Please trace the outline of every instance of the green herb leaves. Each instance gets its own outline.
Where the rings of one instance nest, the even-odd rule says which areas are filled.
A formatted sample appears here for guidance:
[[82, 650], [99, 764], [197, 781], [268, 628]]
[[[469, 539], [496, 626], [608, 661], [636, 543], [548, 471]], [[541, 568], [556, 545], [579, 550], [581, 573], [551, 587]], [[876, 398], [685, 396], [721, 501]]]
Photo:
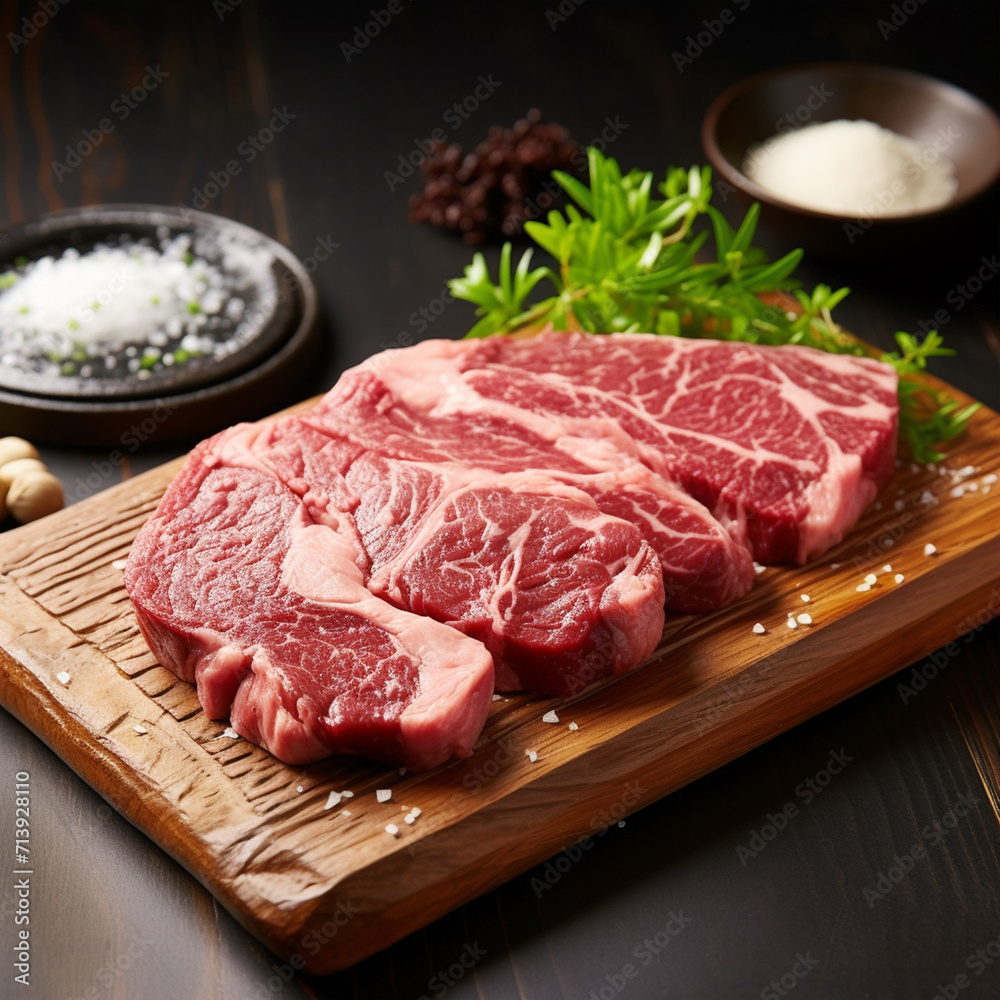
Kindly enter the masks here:
[[[773, 262], [753, 241], [760, 210], [755, 203], [735, 231], [710, 201], [712, 193], [710, 168], [670, 168], [654, 193], [654, 174], [635, 170], [622, 174], [616, 161], [592, 148], [588, 150], [589, 186], [559, 171], [552, 174], [573, 201], [563, 213], [551, 211], [546, 220], [525, 223], [525, 232], [556, 261], [557, 268], [542, 266], [530, 270], [533, 248], [525, 251], [515, 269], [509, 242], [503, 245], [497, 284], [492, 280], [484, 256], [478, 252], [462, 277], [448, 282], [453, 296], [475, 303], [478, 321], [467, 336], [480, 337], [549, 324], [556, 329], [577, 329], [596, 334], [632, 332], [711, 337], [773, 345], [800, 344], [835, 353], [869, 355], [866, 346], [840, 328], [832, 318], [832, 310], [850, 291], [819, 285], [807, 294], [793, 276], [803, 254], [797, 249]], [[919, 342], [907, 333], [895, 335], [901, 351], [881, 356], [900, 373], [900, 428], [915, 461], [935, 461], [942, 457], [935, 447], [962, 432], [976, 406], [963, 408], [944, 394], [928, 387], [921, 377], [929, 357], [948, 353], [936, 332]], [[715, 260], [695, 260], [710, 233], [714, 236]], [[544, 281], [549, 295], [527, 301]], [[710, 226], [695, 232], [695, 224], [706, 215]]]

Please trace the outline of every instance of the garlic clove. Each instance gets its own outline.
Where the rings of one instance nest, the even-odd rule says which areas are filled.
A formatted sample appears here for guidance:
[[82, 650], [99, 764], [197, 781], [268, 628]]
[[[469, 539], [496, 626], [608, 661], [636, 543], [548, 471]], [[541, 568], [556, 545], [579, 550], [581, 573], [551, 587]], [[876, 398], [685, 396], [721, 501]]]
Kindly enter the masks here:
[[29, 442], [22, 438], [11, 436], [0, 437], [0, 467], [15, 460], [26, 458], [39, 459], [39, 454], [36, 448]]
[[45, 465], [38, 459], [25, 457], [6, 462], [0, 466], [0, 484], [9, 488], [15, 479], [24, 474], [31, 472], [43, 472], [48, 471]]
[[30, 469], [15, 478], [11, 483], [7, 493], [6, 501], [10, 514], [20, 523], [27, 523], [38, 519], [61, 509], [64, 504], [64, 496], [61, 482], [54, 475], [43, 468], [41, 471]]

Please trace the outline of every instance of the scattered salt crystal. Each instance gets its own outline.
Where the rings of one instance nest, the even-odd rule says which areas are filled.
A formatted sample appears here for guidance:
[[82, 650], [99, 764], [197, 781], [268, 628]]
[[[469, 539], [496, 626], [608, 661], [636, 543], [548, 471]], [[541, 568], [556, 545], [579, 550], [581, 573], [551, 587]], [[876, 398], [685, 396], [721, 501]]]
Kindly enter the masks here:
[[354, 797], [354, 792], [347, 790], [345, 790], [341, 793], [344, 798], [349, 799]]
[[392, 793], [391, 789], [376, 789], [376, 796], [377, 802], [382, 803], [389, 801], [391, 798]]
[[938, 502], [936, 496], [929, 490], [924, 490], [919, 499], [919, 502], [925, 505], [933, 505]]
[[898, 584], [904, 581], [904, 575], [901, 573], [897, 573], [894, 577], [894, 583]]
[[569, 723], [568, 728], [571, 731], [577, 731], [579, 728], [578, 724], [574, 721]]
[[296, 788], [296, 790], [299, 794], [303, 793], [304, 789], [302, 785], [298, 785]]
[[385, 832], [394, 837], [398, 836], [399, 832], [399, 829], [397, 825], [391, 823], [385, 826]]
[[900, 499], [901, 500], [896, 500], [894, 504], [894, 508], [897, 512], [902, 511], [905, 505], [904, 501]]
[[555, 724], [560, 721], [558, 716], [555, 710], [550, 710], [542, 716], [542, 721], [546, 723]]
[[410, 814], [415, 818], [420, 816], [422, 811], [419, 807], [414, 807], [410, 810]]
[[142, 725], [137, 724], [132, 727], [135, 732], [140, 735], [148, 734], [148, 730]]
[[995, 484], [998, 480], [998, 476], [992, 473], [983, 477], [981, 481], [984, 485], [990, 485]]
[[811, 616], [807, 613], [802, 613], [797, 616], [798, 623], [805, 625], [812, 624], [812, 620]]
[[492, 699], [494, 702], [502, 700], [502, 695], [499, 694], [499, 693], [495, 693], [492, 695]]
[[958, 470], [955, 474], [957, 477], [966, 478], [974, 474], [977, 470], [976, 466], [968, 465]]
[[340, 815], [341, 815], [348, 818], [352, 815], [350, 810], [346, 809], [342, 809]]
[[857, 593], [866, 592], [871, 589], [871, 585], [867, 583], [862, 583], [855, 588]]
[[864, 582], [870, 585], [874, 585], [877, 581], [877, 577], [874, 573], [870, 573], [865, 576]]
[[832, 563], [831, 562], [830, 567], [832, 570], [836, 570], [840, 568], [842, 564], [840, 563]]
[[959, 485], [952, 488], [949, 495], [954, 498], [959, 498], [963, 496], [966, 491], [966, 487], [963, 485]]
[[336, 791], [330, 791], [327, 801], [324, 806], [324, 810], [328, 810], [340, 804], [342, 797], [340, 793]]
[[525, 754], [529, 759], [529, 761], [533, 763], [538, 760], [538, 755], [536, 751], [532, 750], [526, 750]]
[[620, 820], [617, 824], [619, 828], [623, 828], [626, 824], [626, 820]]
[[60, 671], [56, 676], [58, 681], [65, 686], [68, 686], [71, 680], [71, 675], [66, 671]]
[[404, 822], [409, 825], [411, 825], [416, 821], [414, 816], [411, 811], [404, 816]]
[[926, 556], [931, 556], [935, 555], [937, 551], [936, 546], [932, 543], [926, 543], [923, 549], [923, 554]]
[[766, 633], [766, 628], [762, 623], [758, 622], [753, 627], [753, 632], [758, 635]]
[[890, 573], [892, 572], [892, 568], [891, 564], [886, 563], [888, 564], [883, 565], [882, 570], [886, 573]]
[[119, 559], [113, 561], [111, 565], [115, 569], [120, 570], [124, 570], [128, 561], [124, 559]]
[[235, 730], [234, 728], [230, 726], [225, 729], [222, 736], [228, 738], [239, 738], [239, 734]]
[[758, 563], [754, 562], [753, 565], [754, 571], [756, 575], [760, 575], [765, 571], [767, 567]]
[[790, 616], [787, 621], [787, 626], [792, 629], [794, 629], [797, 627], [797, 623], [795, 619]]
[[810, 595], [806, 594], [802, 594], [801, 596], [800, 594], [801, 599], [804, 603], [808, 603], [811, 600]]

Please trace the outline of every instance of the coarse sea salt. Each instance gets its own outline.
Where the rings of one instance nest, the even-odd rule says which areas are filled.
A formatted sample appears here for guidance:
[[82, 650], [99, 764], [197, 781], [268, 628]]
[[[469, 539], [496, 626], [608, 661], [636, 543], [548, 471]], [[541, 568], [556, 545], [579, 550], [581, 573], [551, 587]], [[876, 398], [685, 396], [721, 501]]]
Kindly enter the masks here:
[[555, 710], [550, 710], [543, 715], [542, 720], [543, 722], [551, 724], [557, 724], [560, 720]]
[[382, 803], [389, 801], [392, 797], [392, 793], [391, 789], [376, 789], [376, 796], [377, 802]]
[[242, 347], [257, 328], [249, 320], [251, 300], [258, 315], [266, 315], [277, 302], [277, 287], [271, 270], [272, 254], [264, 247], [219, 234], [193, 239], [190, 234], [163, 235], [156, 241], [123, 239], [101, 243], [84, 252], [68, 247], [59, 257], [45, 256], [33, 261], [18, 261], [17, 267], [0, 274], [0, 362], [43, 376], [118, 377], [118, 371], [147, 379], [153, 370], [168, 368], [199, 356], [225, 357]]
[[762, 623], [758, 622], [753, 626], [753, 632], [758, 635], [765, 634], [766, 630], [765, 626]]
[[937, 151], [866, 120], [839, 120], [815, 123], [774, 136], [750, 151], [743, 164], [743, 172], [757, 184], [787, 202], [816, 211], [864, 218], [904, 216], [939, 208], [951, 200], [957, 187], [954, 164]]
[[71, 675], [66, 671], [60, 671], [56, 676], [57, 680], [63, 685], [68, 686], [71, 680]]

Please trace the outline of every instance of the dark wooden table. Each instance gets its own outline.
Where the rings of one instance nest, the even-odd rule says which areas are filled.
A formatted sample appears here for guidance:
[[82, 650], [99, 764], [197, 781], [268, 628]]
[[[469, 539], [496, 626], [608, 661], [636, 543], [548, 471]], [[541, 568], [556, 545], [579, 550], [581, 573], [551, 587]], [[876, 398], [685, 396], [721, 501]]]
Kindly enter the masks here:
[[[8, 873], [0, 890], [0, 997], [83, 998], [433, 997], [625, 998], [983, 998], [1000, 996], [1000, 762], [996, 624], [987, 624], [958, 644], [827, 712], [610, 829], [579, 854], [559, 856], [345, 972], [323, 980], [303, 978], [252, 939], [193, 878], [126, 822], [18, 722], [0, 711], [0, 835], [10, 871], [17, 773], [29, 772], [36, 875], [32, 885], [31, 981], [27, 989], [14, 982], [16, 886]], [[395, 186], [385, 177], [438, 127], [468, 146], [537, 105], [585, 143], [615, 124], [608, 149], [623, 165], [654, 169], [703, 161], [698, 124], [709, 102], [725, 86], [757, 70], [798, 61], [845, 58], [913, 68], [951, 81], [997, 105], [998, 8], [992, 3], [772, 3], [742, 0], [649, 5], [554, 0], [532, 4], [296, 3], [226, 0], [165, 4], [4, 2], [0, 4], [0, 217], [14, 223], [60, 208], [110, 201], [195, 205], [249, 223], [313, 260], [325, 318], [324, 360], [300, 386], [301, 399], [326, 388], [344, 368], [401, 337], [459, 337], [470, 325], [470, 309], [442, 298], [445, 279], [459, 274], [472, 252], [455, 239], [407, 222], [407, 199], [420, 186], [416, 175]], [[935, 372], [995, 409], [1000, 407], [996, 199], [963, 232], [895, 259], [806, 261], [802, 278], [854, 288], [837, 315], [846, 327], [884, 347], [895, 329], [918, 330], [940, 310], [956, 357], [940, 361]], [[112, 468], [104, 450], [42, 449], [73, 502], [186, 449], [182, 444], [138, 450]], [[108, 117], [114, 127], [70, 170], [68, 150]], [[731, 22], [701, 47], [698, 38], [724, 9], [732, 10]], [[457, 119], [447, 111], [474, 95], [483, 78], [478, 107]], [[827, 782], [831, 754], [843, 761]], [[267, 411], [294, 400], [261, 400]]]

